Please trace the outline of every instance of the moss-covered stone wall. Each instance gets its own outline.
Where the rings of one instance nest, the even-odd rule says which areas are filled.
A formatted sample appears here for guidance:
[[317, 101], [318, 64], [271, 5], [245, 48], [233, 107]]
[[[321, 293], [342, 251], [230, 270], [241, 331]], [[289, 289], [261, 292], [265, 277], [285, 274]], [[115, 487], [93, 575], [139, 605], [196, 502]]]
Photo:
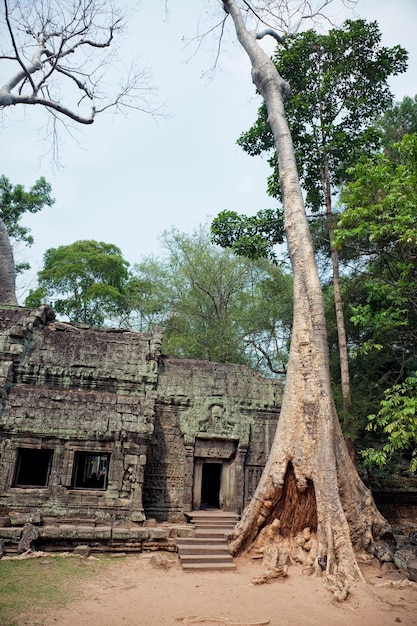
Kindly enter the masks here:
[[[52, 310], [45, 306], [36, 311], [20, 308], [1, 308], [1, 355], [2, 375], [0, 427], [0, 506], [7, 508], [41, 507], [44, 513], [79, 516], [126, 517], [140, 521], [144, 519], [142, 500], [143, 478], [148, 442], [153, 430], [161, 338], [158, 333], [150, 335], [76, 327], [69, 324], [54, 321]], [[52, 451], [46, 485], [20, 485], [21, 480], [31, 482], [30, 469], [25, 469], [24, 478], [16, 480], [17, 465], [44, 458], [28, 452], [34, 450]], [[75, 478], [76, 464], [82, 462], [79, 472], [86, 471], [86, 463], [100, 464], [105, 465], [106, 480], [96, 488], [91, 479]]]
[[56, 321], [53, 312], [46, 305], [35, 310], [4, 306], [0, 309], [0, 511], [32, 511], [44, 518], [145, 521], [145, 517], [161, 520], [183, 520], [185, 512], [206, 504], [240, 513], [250, 498], [258, 481], [272, 442], [281, 405], [281, 385], [243, 366], [186, 359], [161, 358], [161, 333], [141, 334], [118, 330], [83, 328]]
[[159, 519], [166, 519], [171, 516], [178, 516], [201, 505], [202, 473], [207, 462], [221, 464], [220, 507], [240, 513], [252, 495], [266, 461], [275, 431], [280, 409], [282, 389], [279, 383], [243, 366], [188, 359], [166, 358], [159, 379], [156, 405], [155, 428], [149, 446], [145, 473], [144, 502], [146, 513]]

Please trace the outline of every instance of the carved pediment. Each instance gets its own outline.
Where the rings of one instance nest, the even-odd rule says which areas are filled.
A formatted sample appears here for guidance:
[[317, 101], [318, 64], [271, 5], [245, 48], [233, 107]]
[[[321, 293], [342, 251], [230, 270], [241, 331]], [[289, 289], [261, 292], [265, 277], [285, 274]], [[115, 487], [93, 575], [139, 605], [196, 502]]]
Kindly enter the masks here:
[[196, 399], [192, 406], [180, 416], [180, 428], [187, 442], [192, 443], [196, 437], [207, 439], [221, 439], [238, 440], [245, 445], [249, 441], [250, 427], [251, 419], [247, 411], [243, 412], [240, 406], [235, 403], [230, 402], [228, 398], [211, 397], [203, 400]]

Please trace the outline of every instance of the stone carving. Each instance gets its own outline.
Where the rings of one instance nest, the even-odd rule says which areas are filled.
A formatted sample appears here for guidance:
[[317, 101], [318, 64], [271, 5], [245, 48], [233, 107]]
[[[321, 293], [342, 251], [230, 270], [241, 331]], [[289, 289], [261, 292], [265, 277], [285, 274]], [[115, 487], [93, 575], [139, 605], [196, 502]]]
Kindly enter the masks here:
[[180, 427], [187, 443], [192, 443], [197, 436], [234, 439], [239, 440], [245, 445], [249, 442], [252, 419], [248, 414], [249, 412], [247, 408], [243, 410], [240, 405], [240, 401], [232, 401], [228, 398], [223, 399], [223, 402], [216, 398], [209, 397], [207, 398], [195, 398], [190, 408], [182, 413], [180, 419]]
[[197, 457], [209, 458], [229, 459], [236, 455], [236, 442], [233, 441], [209, 440], [196, 439], [194, 454]]
[[121, 497], [125, 497], [129, 496], [132, 490], [133, 477], [134, 467], [133, 465], [129, 465], [124, 471], [122, 482]]

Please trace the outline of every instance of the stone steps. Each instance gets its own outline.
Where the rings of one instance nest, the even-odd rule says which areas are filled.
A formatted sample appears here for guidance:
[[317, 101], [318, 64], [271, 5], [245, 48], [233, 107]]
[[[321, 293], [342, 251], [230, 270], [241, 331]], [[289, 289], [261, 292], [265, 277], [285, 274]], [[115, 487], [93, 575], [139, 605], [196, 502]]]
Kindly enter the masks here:
[[186, 514], [188, 521], [195, 526], [195, 533], [193, 537], [178, 538], [177, 544], [180, 561], [184, 571], [232, 571], [236, 569], [228, 545], [227, 536], [238, 520], [238, 516], [232, 513], [227, 513], [220, 511], [197, 511]]

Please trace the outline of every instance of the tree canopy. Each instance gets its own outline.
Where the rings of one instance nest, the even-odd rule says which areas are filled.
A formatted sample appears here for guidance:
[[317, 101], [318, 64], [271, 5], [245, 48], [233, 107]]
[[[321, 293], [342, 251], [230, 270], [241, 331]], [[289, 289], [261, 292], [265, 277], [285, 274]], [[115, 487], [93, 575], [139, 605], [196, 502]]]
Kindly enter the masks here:
[[128, 269], [129, 264], [123, 257], [119, 248], [112, 244], [90, 240], [83, 240], [72, 244], [49, 249], [45, 252], [42, 269], [38, 273], [38, 288], [30, 292], [26, 300], [26, 306], [37, 306], [46, 301], [60, 314], [68, 317], [71, 322], [97, 326], [102, 325], [106, 318], [118, 313], [123, 304], [126, 285], [129, 276]]
[[282, 362], [286, 360], [286, 350], [291, 319], [291, 279], [288, 273], [266, 261], [255, 262], [245, 258], [238, 258], [226, 250], [222, 250], [211, 243], [208, 228], [203, 227], [188, 236], [175, 229], [163, 233], [162, 242], [167, 253], [166, 258], [149, 257], [134, 266], [130, 283], [130, 299], [128, 307], [131, 320], [137, 310], [140, 315], [139, 326], [142, 330], [146, 323], [161, 325], [164, 329], [164, 351], [171, 355], [207, 359], [224, 362], [237, 362], [259, 367], [265, 372], [282, 371]]
[[[2, 175], [0, 178], [0, 218], [6, 227], [7, 233], [12, 243], [22, 242], [29, 246], [33, 244], [33, 238], [28, 227], [21, 225], [21, 219], [25, 213], [36, 213], [41, 210], [46, 206], [50, 207], [54, 204], [55, 200], [51, 195], [51, 185], [46, 181], [44, 177], [39, 178], [31, 188], [27, 192], [22, 184], [13, 185], [6, 176]], [[28, 263], [21, 263], [16, 266], [16, 271], [19, 272], [29, 268]]]
[[[386, 461], [393, 457], [393, 451], [408, 453], [406, 443], [414, 440], [410, 421], [401, 418], [409, 413], [414, 401], [413, 375], [417, 368], [417, 267], [415, 254], [417, 243], [417, 134], [403, 136], [402, 140], [385, 151], [361, 160], [350, 172], [351, 180], [342, 193], [344, 208], [340, 215], [335, 240], [336, 245], [356, 250], [356, 257], [350, 260], [350, 272], [344, 283], [345, 297], [349, 304], [351, 359], [359, 385], [361, 379], [367, 381], [368, 390], [361, 388], [361, 394], [368, 394], [364, 406], [372, 416], [370, 429], [387, 434], [374, 444], [381, 454], [365, 454], [368, 460], [372, 458], [380, 464], [382, 459]], [[374, 396], [374, 404], [369, 404], [369, 396]], [[378, 394], [370, 393], [371, 389], [380, 389]], [[362, 443], [371, 447], [371, 443], [365, 439]]]
[[277, 257], [273, 247], [284, 242], [284, 223], [282, 210], [279, 208], [275, 210], [269, 209], [259, 211], [253, 217], [226, 210], [220, 213], [213, 221], [211, 225], [212, 242], [224, 248], [228, 248], [235, 254], [252, 259], [269, 258], [276, 263]]
[[[311, 29], [285, 40], [285, 44], [279, 47], [274, 57], [274, 62], [280, 75], [291, 83], [291, 90], [285, 105], [293, 139], [301, 183], [306, 194], [306, 204], [315, 211], [325, 206], [323, 182], [327, 166], [331, 185], [337, 188], [346, 178], [346, 170], [365, 153], [371, 154], [380, 144], [380, 134], [372, 123], [377, 117], [383, 114], [392, 103], [392, 96], [387, 81], [389, 77], [405, 71], [407, 66], [407, 52], [399, 45], [389, 48], [381, 46], [381, 33], [377, 23], [360, 20], [347, 20], [341, 28], [333, 28], [323, 36]], [[258, 118], [254, 125], [238, 139], [238, 143], [249, 155], [258, 155], [273, 149], [273, 136], [267, 121], [267, 111], [264, 103], [259, 109]], [[279, 178], [277, 172], [277, 156], [273, 153], [269, 159], [274, 172], [269, 179], [268, 191], [274, 197], [280, 197]]]
[[345, 243], [356, 248], [357, 256], [354, 275], [359, 276], [367, 295], [366, 300], [354, 307], [354, 321], [359, 328], [372, 330], [372, 336], [363, 336], [362, 351], [381, 348], [396, 337], [395, 344], [398, 348], [400, 336], [403, 356], [398, 362], [397, 374], [401, 375], [410, 359], [414, 361], [412, 347], [416, 345], [417, 306], [415, 296], [417, 280], [415, 254], [417, 242], [417, 134], [404, 136], [401, 142], [395, 145], [398, 160], [380, 153], [369, 159], [363, 159], [350, 171], [351, 181], [343, 191], [342, 198], [345, 207], [339, 218], [335, 241], [340, 247]]

